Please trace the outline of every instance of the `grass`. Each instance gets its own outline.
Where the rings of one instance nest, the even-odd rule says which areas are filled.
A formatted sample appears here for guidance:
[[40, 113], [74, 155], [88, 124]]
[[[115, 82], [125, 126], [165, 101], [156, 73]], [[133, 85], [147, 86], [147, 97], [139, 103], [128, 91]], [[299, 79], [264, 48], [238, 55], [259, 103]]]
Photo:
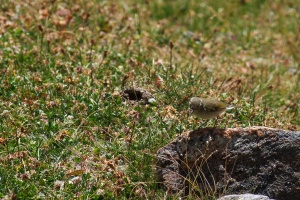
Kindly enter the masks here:
[[[286, 129], [299, 130], [299, 78], [299, 35], [300, 1], [244, 1], [141, 1], [82, 1], [33, 1], [7, 0], [0, 5], [0, 97], [0, 198], [83, 199], [164, 199], [165, 189], [158, 186], [154, 168], [156, 151], [185, 131], [195, 129], [201, 120], [188, 117], [188, 102], [191, 96], [213, 97], [237, 106], [237, 108], [221, 116], [219, 127], [236, 127], [263, 126]], [[153, 93], [157, 101], [155, 105], [145, 105], [124, 101], [120, 95], [122, 87], [142, 87]], [[157, 82], [158, 76], [163, 82]]]

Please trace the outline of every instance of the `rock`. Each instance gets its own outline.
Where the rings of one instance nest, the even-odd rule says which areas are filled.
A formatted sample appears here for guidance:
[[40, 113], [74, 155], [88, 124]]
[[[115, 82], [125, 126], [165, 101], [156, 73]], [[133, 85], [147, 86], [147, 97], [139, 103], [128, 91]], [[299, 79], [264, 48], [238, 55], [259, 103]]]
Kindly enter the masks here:
[[227, 195], [222, 197], [216, 200], [273, 200], [268, 197], [263, 195], [261, 195], [247, 194], [244, 194], [240, 195]]
[[157, 173], [159, 180], [161, 180], [171, 193], [178, 193], [182, 196], [187, 195], [191, 193], [212, 196], [222, 196], [228, 194], [239, 194], [250, 193], [266, 195], [277, 200], [288, 200], [286, 199], [300, 200], [300, 131], [288, 131], [268, 128], [266, 127], [252, 127], [247, 128], [212, 129], [212, 128], [199, 129], [180, 136], [172, 142], [159, 150], [157, 154]]
[[121, 94], [123, 98], [134, 101], [142, 101], [146, 104], [154, 104], [156, 102], [152, 94], [146, 90], [141, 88], [130, 88], [123, 90]]

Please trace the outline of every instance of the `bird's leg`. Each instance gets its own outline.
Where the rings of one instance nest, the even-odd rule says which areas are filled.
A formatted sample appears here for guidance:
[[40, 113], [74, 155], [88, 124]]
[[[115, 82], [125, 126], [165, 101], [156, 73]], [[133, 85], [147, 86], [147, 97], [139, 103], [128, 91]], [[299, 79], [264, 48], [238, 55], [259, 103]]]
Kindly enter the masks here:
[[214, 133], [214, 130], [215, 132], [217, 121], [218, 123], [219, 116], [217, 116], [217, 118], [215, 120], [213, 130], [212, 128], [212, 133]]
[[218, 120], [218, 116], [215, 120], [214, 127], [213, 127], [215, 130], [216, 126]]

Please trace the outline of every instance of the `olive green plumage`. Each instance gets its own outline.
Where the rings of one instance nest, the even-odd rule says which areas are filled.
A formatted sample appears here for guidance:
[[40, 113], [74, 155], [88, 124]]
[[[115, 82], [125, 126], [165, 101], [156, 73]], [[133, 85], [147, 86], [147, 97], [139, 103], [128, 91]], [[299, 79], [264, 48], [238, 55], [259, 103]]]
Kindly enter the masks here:
[[206, 98], [192, 97], [190, 101], [190, 105], [191, 113], [203, 119], [208, 119], [215, 118], [219, 115], [225, 111], [229, 109], [231, 109], [234, 107], [229, 106], [228, 107], [226, 103], [216, 100], [217, 99]]

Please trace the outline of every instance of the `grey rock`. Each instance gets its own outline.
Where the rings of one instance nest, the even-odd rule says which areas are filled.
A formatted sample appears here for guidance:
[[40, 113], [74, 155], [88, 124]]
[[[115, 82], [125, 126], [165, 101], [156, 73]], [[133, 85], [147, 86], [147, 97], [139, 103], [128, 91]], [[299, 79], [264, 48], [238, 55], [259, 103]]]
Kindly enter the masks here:
[[151, 93], [146, 90], [145, 89], [136, 87], [137, 88], [130, 88], [123, 90], [121, 94], [123, 98], [128, 99], [126, 100], [137, 101], [141, 101], [146, 104], [154, 104], [156, 101]]
[[222, 197], [216, 200], [273, 200], [268, 197], [263, 195], [247, 194], [242, 194], [240, 195], [227, 195]]
[[159, 150], [157, 154], [157, 174], [159, 179], [167, 187], [169, 192], [174, 193], [178, 193], [182, 196], [201, 191], [201, 195], [223, 196], [229, 194], [241, 194], [248, 193], [261, 194], [277, 200], [300, 200], [300, 132], [274, 129], [265, 127], [252, 127], [250, 128], [216, 129], [208, 128], [195, 130], [180, 136], [172, 142]]

